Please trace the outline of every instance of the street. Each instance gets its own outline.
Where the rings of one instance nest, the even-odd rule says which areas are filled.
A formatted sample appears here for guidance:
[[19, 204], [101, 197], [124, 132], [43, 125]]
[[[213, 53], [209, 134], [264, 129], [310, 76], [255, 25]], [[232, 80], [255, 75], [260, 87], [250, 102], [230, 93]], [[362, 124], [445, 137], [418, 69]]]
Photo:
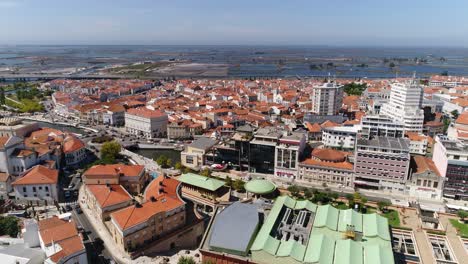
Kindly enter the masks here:
[[101, 240], [93, 227], [89, 222], [86, 216], [82, 213], [77, 213], [75, 209], [72, 212], [72, 218], [75, 220], [78, 227], [84, 231], [82, 231], [84, 243], [88, 256], [88, 262], [91, 263], [103, 263], [101, 264], [110, 263], [114, 260], [107, 251], [103, 244], [102, 239]]

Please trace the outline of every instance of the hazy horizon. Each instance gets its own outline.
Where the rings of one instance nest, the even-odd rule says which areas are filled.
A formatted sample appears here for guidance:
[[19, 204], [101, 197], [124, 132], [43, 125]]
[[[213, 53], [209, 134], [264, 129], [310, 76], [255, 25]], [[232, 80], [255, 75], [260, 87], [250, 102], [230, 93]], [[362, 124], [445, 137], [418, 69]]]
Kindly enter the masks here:
[[208, 0], [200, 1], [152, 1], [148, 0], [132, 1], [118, 0], [84, 1], [68, 1], [0, 0], [0, 8], [6, 15], [0, 16], [0, 24], [5, 25], [0, 31], [0, 44], [5, 45], [238, 45], [296, 46], [417, 47], [468, 47], [468, 17], [464, 14], [468, 7], [468, 2], [460, 0], [450, 1], [449, 5], [440, 1], [410, 1], [396, 0], [389, 2], [362, 0], [351, 1], [337, 0], [322, 2], [300, 0], [291, 2], [273, 0], [267, 1], [249, 1], [241, 0], [233, 2]]

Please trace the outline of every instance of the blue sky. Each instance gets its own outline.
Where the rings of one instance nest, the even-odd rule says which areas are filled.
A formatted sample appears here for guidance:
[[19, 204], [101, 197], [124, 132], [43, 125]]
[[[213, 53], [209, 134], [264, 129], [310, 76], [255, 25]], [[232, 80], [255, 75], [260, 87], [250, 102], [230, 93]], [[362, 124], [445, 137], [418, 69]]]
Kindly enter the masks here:
[[411, 46], [468, 46], [468, 0], [437, 1], [433, 0], [393, 0], [389, 1], [371, 0], [281, 0], [248, 0], [216, 0], [181, 1], [177, 0], [60, 0], [0, 0], [0, 44], [168, 44], [191, 45], [195, 44], [302, 45]]

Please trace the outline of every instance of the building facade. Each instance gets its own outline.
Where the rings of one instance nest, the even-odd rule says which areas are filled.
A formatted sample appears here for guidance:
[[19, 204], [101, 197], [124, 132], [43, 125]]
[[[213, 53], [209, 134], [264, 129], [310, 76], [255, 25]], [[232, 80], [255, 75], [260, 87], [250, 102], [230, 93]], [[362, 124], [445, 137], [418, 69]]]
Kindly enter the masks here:
[[340, 149], [345, 149], [354, 150], [355, 148], [357, 135], [360, 130], [360, 126], [339, 126], [337, 127], [328, 127], [322, 129], [322, 143], [327, 147], [335, 148]]
[[27, 171], [19, 178], [15, 180], [12, 184], [15, 194], [16, 200], [29, 201], [36, 201], [43, 200], [54, 201], [58, 201], [58, 191], [57, 187], [58, 181], [58, 170], [50, 169], [41, 165], [37, 165]]
[[454, 140], [444, 136], [436, 136], [433, 155], [432, 159], [434, 163], [441, 175], [445, 180], [443, 191], [443, 195], [450, 198], [468, 200], [468, 146], [460, 141]]
[[304, 133], [294, 133], [284, 136], [280, 138], [275, 150], [275, 168], [274, 175], [278, 177], [284, 177], [288, 178], [293, 179], [297, 178], [298, 174], [299, 164], [300, 158], [305, 147], [306, 140]]
[[355, 157], [355, 175], [354, 186], [360, 188], [381, 190], [389, 192], [405, 192], [405, 184], [408, 178], [408, 174], [410, 161], [409, 146], [409, 140], [405, 138], [391, 138], [377, 137], [371, 140], [363, 139], [358, 139]]
[[324, 184], [328, 186], [347, 187], [352, 186], [354, 172], [354, 168], [353, 164], [349, 162], [347, 157], [348, 153], [330, 149], [314, 149], [311, 158], [302, 161], [299, 165], [299, 175], [298, 180], [304, 181], [309, 183], [313, 183], [317, 185], [323, 186]]
[[402, 122], [392, 120], [392, 119], [386, 116], [380, 115], [371, 115], [365, 116], [361, 119], [361, 137], [367, 139], [375, 137], [389, 137], [396, 138], [403, 137], [404, 133], [404, 126]]
[[311, 99], [312, 103], [312, 107], [311, 111], [317, 115], [334, 115], [338, 114], [342, 106], [343, 100], [343, 86], [338, 84], [334, 81], [330, 81], [318, 86], [314, 86], [312, 89]]
[[125, 115], [125, 127], [127, 132], [134, 135], [143, 137], [149, 139], [166, 137], [167, 131], [168, 117], [165, 113], [158, 110], [153, 110], [143, 107], [138, 108], [134, 108], [128, 109]]

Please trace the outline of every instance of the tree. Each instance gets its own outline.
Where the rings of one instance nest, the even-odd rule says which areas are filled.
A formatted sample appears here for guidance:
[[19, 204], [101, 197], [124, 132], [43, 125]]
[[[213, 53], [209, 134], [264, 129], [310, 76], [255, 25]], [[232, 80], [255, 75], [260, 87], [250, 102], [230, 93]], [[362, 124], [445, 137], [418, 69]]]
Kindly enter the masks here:
[[245, 182], [240, 179], [236, 179], [233, 183], [233, 187], [236, 191], [241, 192], [245, 190], [244, 186], [245, 184]]
[[121, 150], [121, 146], [118, 142], [114, 141], [110, 141], [110, 142], [104, 142], [101, 148], [101, 158], [102, 160], [107, 162], [114, 163], [116, 158], [117, 158]]
[[229, 187], [232, 187], [233, 186], [233, 182], [231, 177], [227, 176], [225, 179], [225, 185]]
[[182, 170], [184, 168], [181, 162], [176, 162], [175, 165], [175, 169], [178, 170]]
[[3, 105], [5, 104], [5, 91], [3, 87], [0, 87], [0, 104]]
[[160, 155], [156, 160], [157, 164], [163, 168], [166, 168], [167, 166], [168, 157], [164, 155]]
[[354, 195], [352, 194], [346, 194], [346, 198], [348, 201], [348, 207], [350, 208], [354, 207], [355, 202]]
[[348, 83], [344, 85], [344, 92], [349, 95], [360, 95], [366, 90], [367, 86], [367, 84], [366, 83], [360, 84], [353, 82], [352, 83]]
[[353, 195], [354, 200], [360, 200], [362, 196], [361, 195], [359, 192], [354, 192]]
[[8, 216], [6, 217], [0, 216], [0, 235], [7, 235], [11, 237], [17, 237], [17, 235], [19, 231], [18, 223], [18, 219], [16, 217], [12, 216]]
[[377, 204], [379, 211], [381, 211], [382, 212], [387, 210], [387, 207], [391, 205], [391, 203], [387, 201], [379, 201]]
[[291, 194], [292, 196], [297, 197], [299, 194], [300, 190], [298, 186], [296, 185], [292, 185], [287, 188], [287, 189]]
[[309, 199], [311, 199], [313, 196], [313, 192], [308, 188], [304, 188], [303, 192], [304, 194], [304, 198]]
[[394, 62], [390, 62], [389, 66], [390, 68], [394, 68], [396, 66]]
[[179, 258], [177, 264], [196, 264], [196, 261], [192, 258], [194, 257], [187, 256], [183, 256]]
[[439, 75], [444, 76], [448, 76], [449, 75], [448, 71], [444, 71]]
[[207, 177], [211, 177], [211, 172], [209, 168], [206, 168], [202, 170], [200, 174], [201, 175]]
[[368, 198], [364, 196], [361, 196], [361, 200], [360, 198], [362, 204], [364, 205], [368, 202]]
[[333, 192], [329, 194], [329, 197], [333, 200], [331, 201], [335, 203], [338, 199], [339, 197], [338, 193], [334, 192]]
[[453, 119], [457, 119], [459, 115], [459, 114], [458, 110], [453, 110], [451, 113], [451, 114], [453, 118]]
[[451, 120], [448, 118], [444, 118], [443, 121], [443, 129], [444, 133], [446, 133], [448, 129], [448, 128], [450, 125], [451, 124]]
[[460, 219], [463, 223], [468, 216], [468, 211], [462, 210], [460, 210], [462, 209], [458, 210], [457, 215]]
[[167, 168], [171, 167], [173, 162], [171, 158], [168, 158], [166, 161], [166, 167], [169, 167]]

